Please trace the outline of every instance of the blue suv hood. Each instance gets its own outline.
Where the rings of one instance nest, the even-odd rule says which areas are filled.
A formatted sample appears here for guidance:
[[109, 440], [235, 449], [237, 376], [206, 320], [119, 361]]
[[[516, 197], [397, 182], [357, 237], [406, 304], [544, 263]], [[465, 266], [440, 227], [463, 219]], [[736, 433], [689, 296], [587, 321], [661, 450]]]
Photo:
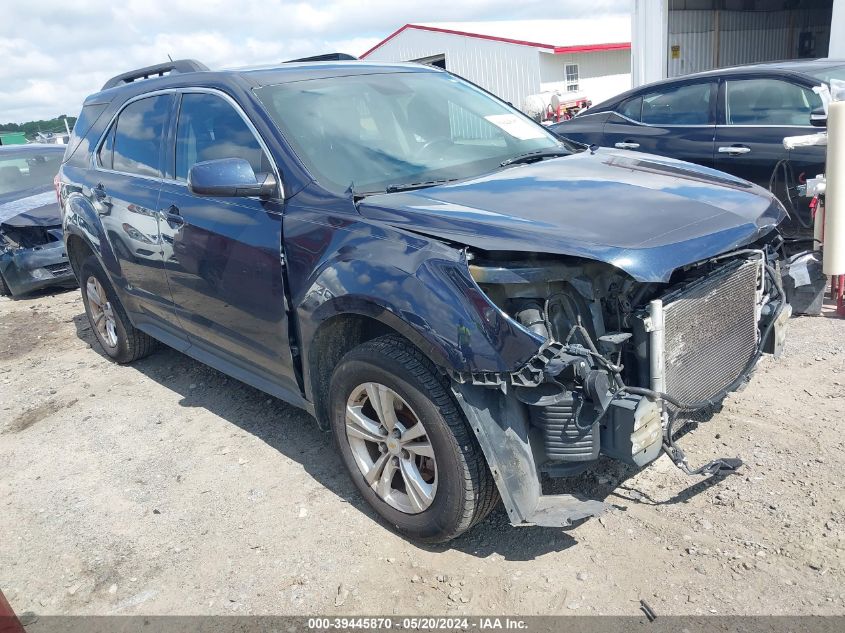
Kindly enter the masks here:
[[571, 255], [609, 263], [641, 281], [667, 281], [676, 268], [749, 244], [770, 231], [786, 216], [781, 204], [768, 192], [748, 182], [714, 170], [676, 160], [632, 152], [618, 152], [602, 148], [593, 153], [586, 151], [560, 158], [507, 168], [470, 180], [406, 192], [368, 196], [359, 204], [359, 212], [365, 217], [409, 230], [487, 251], [506, 251]]

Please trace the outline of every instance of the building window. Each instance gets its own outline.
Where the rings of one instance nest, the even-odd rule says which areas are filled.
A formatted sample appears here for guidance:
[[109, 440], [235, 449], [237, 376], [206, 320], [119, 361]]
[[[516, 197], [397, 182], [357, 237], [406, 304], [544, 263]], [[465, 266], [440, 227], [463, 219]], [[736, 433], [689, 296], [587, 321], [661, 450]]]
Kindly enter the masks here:
[[566, 90], [570, 92], [579, 90], [579, 69], [578, 64], [566, 64], [565, 68], [566, 86]]

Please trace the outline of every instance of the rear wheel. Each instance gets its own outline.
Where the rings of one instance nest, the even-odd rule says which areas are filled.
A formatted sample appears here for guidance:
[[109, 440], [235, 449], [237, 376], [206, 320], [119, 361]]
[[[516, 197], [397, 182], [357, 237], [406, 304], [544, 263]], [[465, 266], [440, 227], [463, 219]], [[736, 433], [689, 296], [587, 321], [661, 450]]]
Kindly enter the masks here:
[[90, 256], [83, 263], [80, 269], [80, 284], [85, 311], [92, 329], [103, 351], [114, 361], [120, 363], [128, 363], [145, 357], [155, 349], [155, 340], [134, 327], [129, 320], [115, 292], [96, 257]]
[[432, 542], [448, 541], [484, 519], [499, 499], [496, 487], [477, 442], [449, 391], [445, 381], [422, 354], [400, 337], [390, 335], [365, 343], [345, 355], [333, 373], [331, 387], [331, 422], [336, 444], [353, 482], [370, 505], [401, 532], [416, 539]]

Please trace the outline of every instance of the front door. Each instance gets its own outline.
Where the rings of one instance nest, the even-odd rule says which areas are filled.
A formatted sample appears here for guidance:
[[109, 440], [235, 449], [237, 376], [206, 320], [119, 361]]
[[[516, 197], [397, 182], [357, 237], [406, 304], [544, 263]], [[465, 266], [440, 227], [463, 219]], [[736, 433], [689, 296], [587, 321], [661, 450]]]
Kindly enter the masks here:
[[[721, 122], [716, 131], [716, 168], [746, 179], [768, 189], [771, 182], [774, 192], [785, 202], [788, 188], [790, 197], [796, 198], [796, 187], [807, 179], [824, 172], [825, 158], [825, 147], [817, 146], [796, 148], [788, 152], [783, 145], [784, 137], [814, 134], [821, 130], [810, 125], [810, 112], [822, 105], [819, 97], [810, 89], [781, 79], [771, 78], [725, 80], [720, 88]], [[809, 222], [808, 199], [795, 201], [800, 220]]]
[[249, 162], [256, 174], [273, 172], [273, 165], [245, 117], [230, 101], [216, 92], [184, 92], [181, 97], [171, 167], [173, 176], [163, 183], [159, 204], [162, 237], [165, 247], [165, 267], [175, 303], [192, 344], [219, 359], [235, 364], [252, 373], [259, 373], [285, 388], [297, 391], [290, 348], [281, 256], [283, 202], [279, 199], [202, 197], [192, 194], [187, 187], [188, 172], [194, 163], [221, 158], [243, 158]]

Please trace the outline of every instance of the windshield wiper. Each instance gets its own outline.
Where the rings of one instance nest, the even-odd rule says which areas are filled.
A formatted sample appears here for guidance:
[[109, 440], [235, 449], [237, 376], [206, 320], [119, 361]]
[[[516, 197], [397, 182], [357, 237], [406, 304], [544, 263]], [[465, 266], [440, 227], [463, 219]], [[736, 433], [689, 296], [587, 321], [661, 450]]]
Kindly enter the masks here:
[[439, 180], [434, 180], [411, 183], [395, 184], [388, 185], [385, 189], [385, 193], [392, 193], [426, 188], [451, 182], [457, 179], [437, 179]]
[[518, 155], [508, 159], [500, 163], [500, 167], [508, 166], [513, 164], [528, 163], [540, 161], [549, 158], [572, 155], [572, 151], [564, 148], [550, 148], [531, 152]]

